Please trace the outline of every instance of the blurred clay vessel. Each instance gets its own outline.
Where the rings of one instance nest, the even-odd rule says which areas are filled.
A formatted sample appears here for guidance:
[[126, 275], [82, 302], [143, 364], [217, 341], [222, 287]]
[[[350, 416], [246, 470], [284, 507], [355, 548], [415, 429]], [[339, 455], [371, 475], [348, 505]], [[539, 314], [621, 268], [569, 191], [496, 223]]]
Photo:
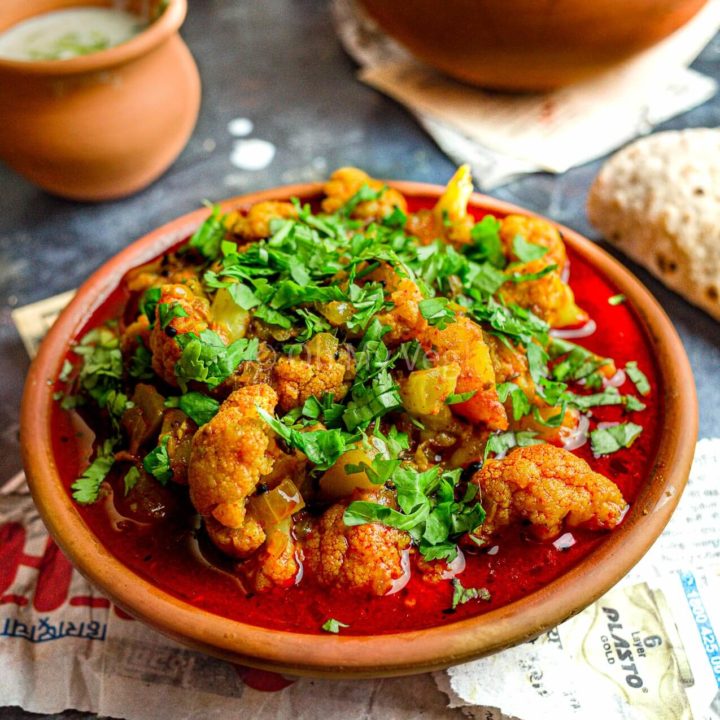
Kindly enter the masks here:
[[485, 87], [515, 90], [546, 90], [575, 82], [601, 71], [660, 41], [687, 22], [700, 10], [708, 0], [523, 0], [383, 0], [357, 0], [383, 29], [420, 59], [459, 80]]
[[150, 0], [122, 3], [104, 0], [0, 0], [0, 33], [28, 18], [54, 11], [82, 7], [118, 7], [155, 20], [123, 44], [65, 60], [13, 60], [0, 57], [0, 159], [26, 178], [47, 191], [71, 199], [96, 201], [122, 197], [142, 189], [164, 172], [184, 148], [194, 128], [200, 104], [200, 80], [196, 64], [178, 32], [187, 12], [186, 0]]

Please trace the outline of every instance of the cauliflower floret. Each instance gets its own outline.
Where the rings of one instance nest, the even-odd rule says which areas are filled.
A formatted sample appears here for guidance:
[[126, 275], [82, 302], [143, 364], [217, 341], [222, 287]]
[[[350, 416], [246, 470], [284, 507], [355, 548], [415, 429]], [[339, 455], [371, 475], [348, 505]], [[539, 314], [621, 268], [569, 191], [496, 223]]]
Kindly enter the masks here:
[[269, 385], [260, 384], [241, 388], [231, 394], [211, 421], [202, 427], [194, 436], [188, 469], [190, 496], [194, 506], [205, 519], [208, 532], [214, 543], [224, 552], [237, 557], [244, 557], [256, 550], [265, 540], [265, 533], [256, 520], [246, 516], [246, 501], [262, 477], [272, 471], [274, 442], [272, 429], [259, 416], [257, 408], [261, 406], [267, 413], [273, 413], [277, 402], [276, 392]]
[[557, 264], [559, 272], [563, 270], [567, 261], [566, 249], [560, 233], [555, 226], [543, 219], [519, 215], [509, 215], [501, 221], [500, 235], [505, 254], [512, 263], [520, 260], [513, 251], [514, 240], [518, 235], [530, 243], [547, 248], [548, 252], [541, 258], [545, 264]]
[[[154, 371], [171, 386], [178, 386], [175, 371], [175, 365], [183, 353], [175, 339], [177, 335], [191, 333], [198, 335], [208, 327], [210, 306], [206, 299], [198, 296], [186, 285], [178, 284], [167, 284], [162, 286], [153, 328], [150, 334], [149, 344], [152, 355], [152, 366]], [[160, 304], [179, 305], [186, 313], [186, 317], [174, 317], [164, 329], [159, 321], [159, 308]]]
[[535, 535], [542, 539], [551, 538], [560, 533], [564, 524], [568, 527], [584, 526], [593, 529], [612, 529], [620, 522], [626, 503], [619, 489], [611, 480], [593, 471], [585, 461], [566, 450], [547, 444], [539, 444], [514, 450], [506, 458], [487, 461], [482, 469], [473, 476], [472, 481], [478, 485], [487, 517], [479, 532], [485, 537], [516, 521], [529, 521]]
[[[505, 303], [518, 305], [531, 311], [551, 326], [557, 328], [583, 324], [589, 320], [587, 313], [576, 305], [573, 292], [569, 285], [562, 280], [557, 270], [554, 270], [537, 279], [517, 282], [507, 281], [498, 292]], [[525, 275], [539, 272], [548, 265], [544, 257], [512, 268], [513, 272]]]
[[[345, 167], [336, 170], [325, 184], [324, 189], [326, 197], [322, 203], [322, 210], [327, 213], [335, 213], [341, 208], [366, 184], [374, 191], [382, 190], [385, 186], [383, 182], [371, 178], [363, 171], [353, 167]], [[352, 211], [351, 216], [360, 219], [381, 219], [392, 213], [396, 207], [406, 213], [407, 205], [404, 195], [392, 188], [386, 188], [377, 200], [371, 200], [359, 203]]]
[[457, 403], [452, 406], [452, 411], [474, 423], [484, 423], [491, 429], [507, 429], [508, 423], [506, 412], [497, 395], [495, 374], [489, 350], [481, 327], [465, 316], [458, 314], [455, 320], [441, 330], [435, 327], [429, 327], [420, 342], [436, 365], [444, 365], [454, 362], [460, 365], [460, 373], [455, 389], [456, 394], [474, 391], [474, 395], [465, 402]]
[[378, 315], [379, 322], [391, 329], [382, 338], [387, 345], [393, 346], [420, 336], [427, 331], [428, 323], [422, 315], [419, 308], [419, 303], [423, 300], [423, 296], [416, 284], [408, 278], [401, 279], [395, 274], [395, 284], [389, 287], [390, 293], [387, 299], [395, 305], [386, 312]]
[[232, 225], [232, 231], [248, 240], [256, 240], [266, 238], [270, 235], [270, 224], [273, 219], [296, 219], [298, 215], [296, 207], [292, 203], [279, 201], [264, 201], [255, 204], [250, 207], [246, 215], [238, 217]]
[[255, 571], [251, 576], [254, 587], [257, 592], [267, 591], [275, 587], [287, 587], [294, 584], [301, 568], [297, 546], [290, 531], [290, 524], [288, 520], [287, 527], [279, 527], [269, 533], [265, 544], [256, 557]]
[[[405, 575], [407, 566], [406, 553], [410, 546], [410, 536], [405, 532], [377, 523], [349, 526], [344, 524], [343, 515], [350, 500], [332, 505], [317, 521], [304, 543], [305, 567], [322, 585], [346, 588], [379, 596], [387, 594], [393, 587], [394, 583]], [[351, 500], [361, 499], [384, 504], [392, 504], [392, 498], [386, 492], [378, 490], [355, 492]]]
[[312, 396], [320, 398], [327, 393], [333, 395], [336, 401], [340, 401], [346, 394], [349, 388], [350, 381], [354, 376], [354, 363], [350, 355], [344, 348], [340, 348], [337, 339], [328, 333], [319, 333], [306, 344], [302, 355], [294, 357], [281, 356], [273, 369], [273, 382], [278, 394], [280, 407], [286, 412], [296, 407], [302, 406], [307, 399]]

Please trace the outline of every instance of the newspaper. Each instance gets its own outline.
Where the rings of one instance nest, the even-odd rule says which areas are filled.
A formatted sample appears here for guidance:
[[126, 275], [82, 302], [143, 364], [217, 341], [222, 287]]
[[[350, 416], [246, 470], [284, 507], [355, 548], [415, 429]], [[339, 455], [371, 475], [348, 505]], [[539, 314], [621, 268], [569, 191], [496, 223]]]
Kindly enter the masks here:
[[362, 66], [359, 79], [405, 104], [455, 163], [470, 162], [479, 187], [489, 190], [523, 174], [539, 171], [558, 173], [602, 156], [663, 121], [705, 102], [717, 92], [717, 81], [687, 68], [720, 28], [720, 0], [711, 0], [692, 21], [656, 46], [593, 78], [548, 93], [516, 95], [479, 90], [455, 81], [418, 62], [379, 30], [353, 0], [333, 0], [332, 8], [337, 32], [347, 51]]
[[[0, 668], [0, 705], [17, 705], [31, 712], [53, 713], [71, 708], [129, 720], [155, 720], [172, 707], [175, 720], [198, 718], [225, 720], [230, 712], [263, 720], [274, 718], [340, 718], [352, 720], [471, 717], [486, 720], [603, 718], [717, 720], [720, 716], [720, 651], [716, 632], [720, 627], [720, 492], [717, 481], [720, 464], [720, 439], [699, 442], [689, 485], [667, 530], [635, 570], [619, 585], [582, 613], [533, 641], [492, 656], [440, 672], [396, 679], [349, 681], [300, 679], [238, 666], [197, 653], [158, 634], [124, 614], [77, 573], [48, 536], [29, 495], [22, 472], [0, 488]], [[26, 347], [36, 347], [52, 315], [64, 303], [53, 298], [13, 314]]]

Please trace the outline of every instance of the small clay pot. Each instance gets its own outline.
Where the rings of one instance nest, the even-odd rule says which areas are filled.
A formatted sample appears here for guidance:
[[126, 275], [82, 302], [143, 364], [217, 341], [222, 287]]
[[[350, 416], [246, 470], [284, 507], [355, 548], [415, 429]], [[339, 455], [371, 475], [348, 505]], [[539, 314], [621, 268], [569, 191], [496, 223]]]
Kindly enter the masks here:
[[[142, 32], [122, 44], [106, 50], [66, 60], [40, 61], [19, 61], [0, 58], [0, 158], [33, 183], [55, 194], [72, 199], [96, 201], [122, 197], [142, 189], [165, 171], [183, 149], [195, 125], [200, 102], [200, 81], [196, 64], [178, 33], [187, 11], [186, 0], [169, 0], [159, 17]], [[0, 32], [29, 17], [76, 6], [115, 6], [111, 0], [3, 0], [0, 4]], [[160, 5], [159, 1], [123, 5], [129, 10], [152, 12]]]
[[[122, 608], [159, 631], [198, 650], [239, 663], [297, 674], [342, 678], [376, 677], [423, 672], [470, 660], [531, 639], [583, 609], [617, 583], [642, 556], [661, 533], [679, 499], [689, 473], [697, 437], [697, 405], [691, 368], [679, 337], [658, 303], [631, 273], [599, 247], [568, 228], [560, 227], [566, 244], [628, 298], [657, 363], [662, 396], [658, 448], [649, 473], [623, 523], [569, 571], [535, 593], [481, 615], [442, 626], [378, 636], [324, 635], [286, 632], [235, 621], [198, 608], [162, 590], [127, 567], [107, 550], [86, 524], [61, 479], [53, 443], [52, 410], [54, 385], [71, 342], [78, 337], [93, 312], [113, 293], [127, 271], [154, 258], [190, 235], [207, 216], [205, 209], [181, 217], [138, 240], [102, 266], [82, 286], [47, 335], [29, 372], [21, 409], [21, 446], [26, 474], [36, 504], [49, 531], [80, 572]], [[259, 192], [225, 201], [221, 208], [245, 210], [256, 202], [297, 198], [306, 203], [319, 198], [323, 185], [309, 183]], [[388, 182], [406, 196], [435, 203], [445, 188], [418, 183]], [[501, 216], [525, 210], [475, 193], [469, 205], [478, 215], [489, 212]]]
[[597, 73], [656, 43], [683, 25], [698, 12], [707, 0], [558, 0], [548, 3], [530, 0], [434, 0], [358, 0], [385, 31], [425, 62], [460, 80], [483, 87], [518, 90], [545, 90], [572, 83]]

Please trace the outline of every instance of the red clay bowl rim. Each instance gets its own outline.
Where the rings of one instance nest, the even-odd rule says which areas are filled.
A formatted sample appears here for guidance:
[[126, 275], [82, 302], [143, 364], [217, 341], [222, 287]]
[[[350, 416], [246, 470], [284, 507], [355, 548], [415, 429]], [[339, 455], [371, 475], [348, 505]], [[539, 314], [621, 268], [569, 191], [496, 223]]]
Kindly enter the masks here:
[[[17, 60], [6, 58], [0, 58], [0, 70], [24, 75], [43, 76], [62, 76], [101, 71], [127, 63], [146, 54], [176, 33], [183, 24], [187, 11], [187, 0], [168, 0], [167, 5], [160, 15], [143, 30], [126, 41], [101, 51], [62, 60]], [[76, 5], [83, 6], [82, 1], [78, 0]], [[28, 18], [35, 16], [31, 14]]]
[[[651, 293], [623, 266], [597, 246], [570, 229], [559, 226], [567, 242], [625, 294], [645, 328], [656, 353], [664, 394], [664, 413], [657, 459], [647, 483], [622, 525], [577, 566], [536, 593], [485, 614], [448, 625], [415, 631], [366, 637], [293, 633], [254, 626], [223, 618], [178, 600], [133, 573], [107, 551], [85, 524], [61, 482], [52, 455], [50, 417], [53, 390], [50, 382], [58, 376], [68, 342], [120, 281], [127, 270], [149, 260], [190, 234], [208, 214], [200, 209], [175, 220], [146, 235], [109, 260], [85, 282], [49, 332], [28, 374], [21, 410], [21, 444], [23, 460], [33, 498], [50, 533], [81, 573], [123, 609], [170, 637], [212, 655], [269, 670], [338, 678], [400, 675], [438, 669], [486, 655], [534, 637], [582, 610], [620, 580], [648, 549], [665, 526], [678, 501], [689, 474], [697, 435], [697, 403], [690, 364], [674, 327]], [[322, 183], [309, 183], [271, 189], [225, 200], [223, 208], [244, 208], [257, 201], [295, 197], [306, 200], [321, 194]], [[444, 188], [415, 182], [388, 182], [407, 196], [436, 198]], [[470, 205], [502, 215], [527, 210], [475, 193]]]

